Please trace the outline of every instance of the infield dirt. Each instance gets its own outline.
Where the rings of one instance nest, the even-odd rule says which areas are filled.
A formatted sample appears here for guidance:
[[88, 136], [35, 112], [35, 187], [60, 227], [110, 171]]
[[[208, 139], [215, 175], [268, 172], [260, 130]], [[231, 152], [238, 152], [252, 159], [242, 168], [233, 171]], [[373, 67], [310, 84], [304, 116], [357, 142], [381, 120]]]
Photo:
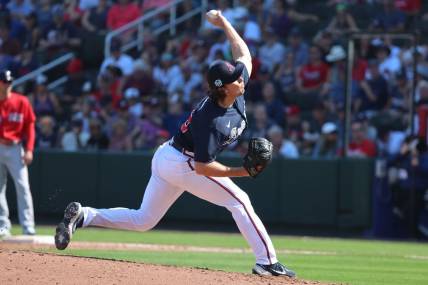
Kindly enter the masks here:
[[28, 249], [17, 249], [1, 244], [0, 249], [0, 284], [120, 284], [137, 284], [160, 285], [171, 284], [178, 285], [191, 284], [199, 285], [224, 284], [239, 285], [243, 284], [256, 285], [309, 284], [309, 285], [322, 283], [282, 277], [261, 277], [249, 274], [235, 273], [195, 268], [188, 268], [147, 264], [113, 260], [68, 256], [34, 252]]

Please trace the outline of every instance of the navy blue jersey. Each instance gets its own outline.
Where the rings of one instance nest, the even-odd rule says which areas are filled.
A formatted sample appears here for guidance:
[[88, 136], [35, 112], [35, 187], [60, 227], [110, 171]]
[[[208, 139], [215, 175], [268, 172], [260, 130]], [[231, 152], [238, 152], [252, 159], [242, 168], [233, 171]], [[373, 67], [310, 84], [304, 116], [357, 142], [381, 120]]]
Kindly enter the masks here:
[[[223, 108], [213, 101], [208, 97], [204, 98], [192, 112], [186, 122], [182, 124], [179, 132], [174, 136], [173, 141], [188, 151], [194, 152], [194, 156], [195, 161], [206, 163], [214, 161], [217, 155], [229, 145], [238, 139], [247, 126], [247, 121], [245, 111], [244, 95], [236, 98], [234, 104], [228, 108]], [[242, 74], [245, 85], [247, 85], [249, 78], [248, 70], [245, 67]]]

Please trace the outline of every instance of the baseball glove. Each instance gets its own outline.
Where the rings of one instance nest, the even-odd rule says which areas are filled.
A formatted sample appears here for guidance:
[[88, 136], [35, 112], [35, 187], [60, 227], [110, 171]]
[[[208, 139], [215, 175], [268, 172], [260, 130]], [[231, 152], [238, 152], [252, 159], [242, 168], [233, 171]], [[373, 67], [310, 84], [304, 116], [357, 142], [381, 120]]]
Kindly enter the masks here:
[[251, 177], [255, 177], [264, 170], [272, 158], [272, 143], [264, 138], [250, 138], [249, 144], [248, 151], [244, 158], [243, 167], [247, 170]]

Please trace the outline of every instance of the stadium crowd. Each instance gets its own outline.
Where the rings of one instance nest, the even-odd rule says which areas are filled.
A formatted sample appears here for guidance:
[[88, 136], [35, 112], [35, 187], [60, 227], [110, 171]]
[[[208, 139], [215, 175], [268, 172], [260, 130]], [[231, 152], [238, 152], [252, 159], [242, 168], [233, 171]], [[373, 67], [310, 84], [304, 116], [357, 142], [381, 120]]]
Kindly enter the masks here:
[[[30, 98], [37, 116], [37, 149], [59, 148], [67, 151], [94, 150], [125, 151], [151, 150], [174, 134], [196, 104], [206, 93], [205, 73], [209, 63], [216, 59], [231, 59], [230, 50], [224, 35], [206, 22], [200, 25], [200, 18], [191, 19], [179, 26], [175, 36], [153, 35], [150, 28], [158, 27], [169, 19], [164, 14], [151, 21], [145, 32], [143, 50], [124, 53], [121, 49], [132, 34], [117, 38], [111, 43], [111, 57], [92, 60], [99, 57], [101, 48], [87, 38], [100, 38], [102, 43], [106, 33], [134, 20], [148, 11], [166, 4], [171, 1], [89, 0], [75, 0], [59, 1], [1, 0], [0, 5], [0, 68], [12, 70], [16, 78], [22, 76], [54, 58], [69, 51], [75, 52], [77, 57], [69, 62], [64, 71], [70, 78], [60, 89], [50, 90], [46, 87], [53, 74], [40, 74], [35, 81], [17, 88]], [[384, 32], [410, 32], [428, 21], [421, 0], [353, 0], [307, 1], [289, 0], [235, 1], [217, 0], [209, 3], [209, 8], [219, 9], [239, 30], [248, 44], [253, 55], [253, 70], [247, 92], [247, 112], [251, 122], [243, 140], [233, 145], [229, 152], [245, 152], [245, 139], [255, 136], [266, 136], [273, 142], [276, 155], [291, 158], [303, 157], [328, 158], [343, 156], [343, 141], [346, 62], [346, 34], [357, 31]], [[423, 39], [417, 49], [417, 74], [413, 74], [412, 43], [385, 37], [372, 37], [366, 36], [357, 42], [352, 75], [352, 118], [349, 157], [397, 156], [409, 132], [412, 83], [415, 77], [417, 118], [427, 118], [423, 106], [428, 103], [428, 48]], [[200, 1], [184, 1], [177, 13], [182, 14]], [[426, 137], [424, 120], [420, 119], [414, 125], [421, 135]], [[87, 47], [92, 43], [96, 48], [89, 55]]]

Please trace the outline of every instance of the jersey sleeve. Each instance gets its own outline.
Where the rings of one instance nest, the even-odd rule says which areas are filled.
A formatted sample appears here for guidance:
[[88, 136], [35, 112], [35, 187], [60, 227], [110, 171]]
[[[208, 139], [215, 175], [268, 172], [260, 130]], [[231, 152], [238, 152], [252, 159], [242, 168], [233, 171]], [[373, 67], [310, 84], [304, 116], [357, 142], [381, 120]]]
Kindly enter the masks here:
[[198, 162], [207, 163], [214, 161], [216, 157], [217, 149], [217, 140], [213, 131], [212, 126], [207, 125], [208, 119], [202, 114], [200, 113], [195, 115], [192, 119], [192, 123], [190, 124], [190, 128], [193, 139], [194, 149], [194, 160]]
[[36, 117], [29, 101], [25, 97], [24, 104], [25, 108], [24, 115], [24, 135], [26, 139], [26, 142], [25, 149], [29, 151], [33, 151], [35, 142], [35, 123]]
[[248, 71], [245, 65], [244, 64], [244, 68], [242, 74], [245, 86], [248, 84], [250, 76]]

